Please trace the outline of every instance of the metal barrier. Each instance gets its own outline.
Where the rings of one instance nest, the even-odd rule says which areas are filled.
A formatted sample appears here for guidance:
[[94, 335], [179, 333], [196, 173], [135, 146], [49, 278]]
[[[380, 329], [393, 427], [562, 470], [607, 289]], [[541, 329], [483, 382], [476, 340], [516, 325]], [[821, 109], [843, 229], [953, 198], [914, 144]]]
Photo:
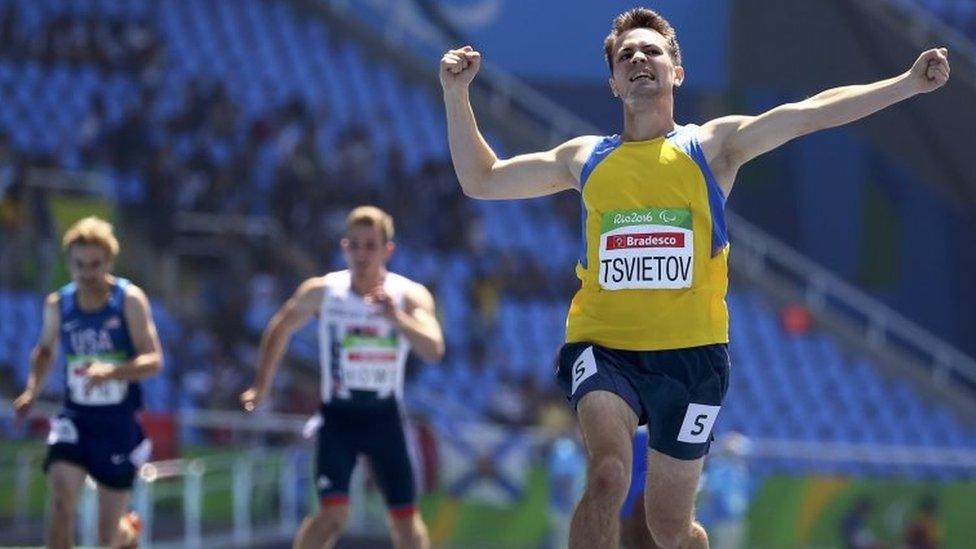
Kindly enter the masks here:
[[[232, 454], [151, 462], [142, 466], [131, 504], [143, 520], [141, 547], [171, 548], [230, 547], [290, 541], [297, 530], [300, 517], [315, 510], [310, 444], [294, 444], [283, 447], [256, 445]], [[747, 460], [804, 461], [813, 464], [850, 463], [854, 464], [934, 467], [949, 474], [951, 478], [974, 478], [976, 474], [976, 449], [885, 445], [750, 438], [741, 456]], [[32, 499], [32, 485], [37, 487], [44, 447], [38, 443], [13, 454], [0, 454], [0, 467], [15, 473], [13, 501], [26, 502], [15, 508], [13, 531], [35, 543], [40, 539], [39, 514], [32, 515], [26, 503]], [[362, 538], [387, 535], [383, 502], [375, 491], [368, 491], [363, 467], [357, 467], [351, 485], [351, 511], [349, 535]], [[94, 545], [97, 540], [97, 501], [95, 484], [88, 480], [79, 505], [78, 538], [83, 545]], [[542, 467], [540, 459], [552, 438], [537, 429], [525, 428], [519, 433], [527, 442], [524, 449], [527, 467]], [[298, 417], [270, 414], [265, 419], [251, 417], [250, 429], [271, 434], [290, 433]], [[227, 423], [229, 412], [197, 412], [197, 424]], [[490, 424], [466, 423], [460, 431], [476, 436], [492, 428]], [[0, 419], [11, 417], [9, 408], [0, 407]]]
[[803, 295], [806, 305], [815, 313], [829, 312], [841, 315], [859, 329], [868, 346], [874, 350], [886, 349], [899, 351], [918, 363], [927, 367], [936, 385], [944, 385], [954, 374], [976, 389], [976, 361], [931, 333], [804, 256], [732, 212], [727, 212], [730, 230], [733, 236], [732, 266], [734, 270], [741, 270], [751, 277], [771, 277], [794, 287]]

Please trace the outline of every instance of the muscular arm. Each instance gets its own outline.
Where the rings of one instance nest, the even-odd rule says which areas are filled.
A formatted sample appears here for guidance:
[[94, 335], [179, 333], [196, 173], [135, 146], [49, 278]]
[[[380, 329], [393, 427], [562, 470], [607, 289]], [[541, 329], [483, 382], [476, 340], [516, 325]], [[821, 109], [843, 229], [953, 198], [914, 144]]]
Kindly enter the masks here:
[[445, 351], [445, 345], [441, 327], [435, 315], [435, 305], [433, 297], [425, 287], [417, 284], [405, 295], [405, 306], [403, 310], [395, 310], [394, 322], [410, 343], [412, 348], [420, 357], [429, 362], [437, 362], [442, 359]]
[[469, 86], [480, 67], [480, 54], [469, 47], [448, 51], [441, 60], [441, 76], [447, 120], [449, 146], [455, 170], [464, 193], [471, 197], [485, 199], [512, 199], [544, 196], [568, 189], [578, 188], [582, 149], [595, 143], [597, 138], [593, 137], [576, 138], [548, 151], [521, 155], [501, 161], [487, 143], [480, 131], [470, 101]]
[[295, 292], [291, 298], [279, 309], [269, 322], [263, 334], [259, 348], [258, 371], [253, 386], [241, 395], [241, 401], [247, 411], [252, 411], [267, 394], [274, 376], [293, 334], [312, 318], [322, 302], [325, 282], [324, 276], [306, 280]]
[[850, 123], [918, 94], [933, 91], [945, 84], [950, 74], [946, 49], [933, 49], [922, 53], [908, 72], [901, 75], [869, 84], [845, 86], [827, 90], [805, 100], [779, 106], [758, 116], [730, 116], [717, 119], [704, 125], [700, 136], [703, 149], [724, 192], [728, 194], [731, 189], [735, 174], [742, 165], [756, 157], [772, 150], [795, 138], [817, 131]]
[[88, 365], [86, 371], [87, 381], [86, 386], [90, 388], [110, 380], [122, 380], [126, 381], [137, 380], [157, 375], [163, 369], [163, 355], [155, 324], [151, 314], [150, 303], [144, 292], [138, 287], [133, 285], [127, 288], [125, 298], [123, 311], [131, 340], [136, 353], [134, 357], [117, 365], [94, 362]]
[[131, 339], [136, 352], [136, 356], [115, 368], [112, 375], [113, 379], [130, 380], [143, 379], [157, 374], [162, 370], [164, 363], [162, 348], [151, 312], [151, 306], [147, 297], [141, 289], [135, 286], [130, 286], [127, 291], [125, 299], [124, 312]]
[[55, 357], [60, 334], [60, 322], [59, 297], [57, 293], [51, 293], [46, 299], [44, 308], [41, 332], [39, 340], [32, 350], [30, 357], [30, 371], [25, 389], [14, 401], [15, 414], [19, 417], [25, 416], [36, 397], [41, 391], [49, 373]]

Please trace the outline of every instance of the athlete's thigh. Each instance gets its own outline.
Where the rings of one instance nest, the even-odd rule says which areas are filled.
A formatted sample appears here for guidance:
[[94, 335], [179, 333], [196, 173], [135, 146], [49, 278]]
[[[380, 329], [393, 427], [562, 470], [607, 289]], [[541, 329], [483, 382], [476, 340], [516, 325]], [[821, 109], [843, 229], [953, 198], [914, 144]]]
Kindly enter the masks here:
[[675, 523], [688, 524], [692, 521], [694, 502], [702, 470], [704, 458], [689, 460], [678, 459], [650, 448], [648, 455], [647, 479], [644, 497], [645, 501], [645, 511], [649, 522], [659, 521], [671, 524]]
[[726, 346], [719, 344], [692, 348], [643, 353], [642, 358], [643, 375], [636, 379], [648, 415], [649, 447], [679, 460], [697, 460], [708, 453], [712, 437], [712, 430], [718, 415], [728, 387], [729, 362]]
[[149, 460], [152, 450], [151, 440], [145, 437], [142, 427], [136, 418], [127, 416], [114, 419], [92, 428], [90, 433], [92, 443], [87, 446], [86, 458], [90, 476], [102, 487], [122, 492], [131, 490], [140, 467]]
[[47, 478], [49, 489], [52, 495], [56, 497], [65, 499], [70, 504], [76, 502], [84, 482], [87, 475], [87, 471], [76, 463], [62, 460], [58, 460], [50, 463], [47, 468]]
[[572, 407], [578, 411], [581, 400], [591, 392], [604, 391], [614, 394], [626, 403], [638, 415], [642, 415], [642, 406], [639, 395], [632, 383], [623, 372], [634, 365], [629, 362], [633, 359], [632, 353], [624, 352], [584, 342], [566, 343], [560, 350], [557, 360], [557, 381], [565, 392]]
[[352, 432], [341, 425], [341, 421], [334, 418], [325, 418], [323, 425], [319, 428], [316, 452], [316, 473], [315, 484], [320, 500], [329, 499], [336, 499], [335, 503], [339, 503], [348, 498], [350, 478], [356, 462], [357, 453], [354, 442], [351, 438]]
[[384, 495], [388, 506], [392, 509], [408, 507], [414, 504], [416, 497], [416, 486], [402, 419], [395, 409], [392, 413], [374, 422], [363, 446], [371, 464], [372, 471]]
[[631, 445], [633, 434], [637, 426], [638, 418], [631, 406], [621, 397], [608, 391], [598, 390], [585, 394], [579, 401], [577, 408], [579, 422], [589, 459], [606, 455], [620, 456], [629, 472], [632, 463]]

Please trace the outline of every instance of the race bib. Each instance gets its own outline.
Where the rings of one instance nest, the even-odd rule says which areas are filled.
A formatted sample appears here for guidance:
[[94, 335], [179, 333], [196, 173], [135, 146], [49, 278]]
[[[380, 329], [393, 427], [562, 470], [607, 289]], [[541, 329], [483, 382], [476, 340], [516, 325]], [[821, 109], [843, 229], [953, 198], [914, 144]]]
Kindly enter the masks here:
[[95, 406], [119, 404], [126, 398], [128, 387], [128, 382], [123, 380], [110, 380], [86, 390], [88, 378], [85, 374], [88, 363], [94, 361], [118, 365], [119, 359], [102, 356], [71, 356], [68, 361], [68, 385], [72, 401], [78, 404]]
[[391, 393], [395, 389], [397, 381], [398, 351], [396, 338], [347, 336], [343, 342], [341, 358], [344, 385], [347, 389], [374, 391], [383, 394]]
[[601, 288], [608, 290], [639, 289], [678, 289], [691, 287], [693, 274], [694, 242], [691, 211], [687, 208], [645, 208], [629, 210], [616, 210], [604, 214], [601, 221], [599, 281]]

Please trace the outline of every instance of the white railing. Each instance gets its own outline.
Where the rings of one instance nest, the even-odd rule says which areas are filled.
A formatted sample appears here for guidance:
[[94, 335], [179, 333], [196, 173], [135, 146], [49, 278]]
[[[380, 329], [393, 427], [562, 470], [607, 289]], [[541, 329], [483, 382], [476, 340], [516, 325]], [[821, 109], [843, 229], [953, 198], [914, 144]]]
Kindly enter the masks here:
[[[141, 467], [132, 494], [132, 507], [142, 519], [141, 547], [160, 548], [239, 547], [257, 543], [286, 542], [294, 537], [300, 518], [314, 508], [312, 473], [313, 444], [309, 441], [273, 448], [260, 444], [232, 454], [149, 462]], [[299, 442], [307, 416], [280, 414], [247, 415], [242, 412], [201, 410], [176, 415], [181, 426], [227, 430], [242, 435], [249, 433], [290, 435]], [[367, 491], [364, 468], [358, 467], [351, 481], [350, 533], [373, 536], [386, 534], [383, 519], [372, 520], [381, 506], [378, 495]], [[39, 445], [20, 449], [14, 456], [3, 456], [0, 466], [14, 470], [12, 501], [30, 502], [41, 471], [44, 451]], [[80, 497], [77, 538], [83, 546], [97, 545], [97, 485], [89, 478]], [[34, 534], [40, 539], [37, 517], [32, 517], [28, 504], [15, 506], [11, 530], [19, 535]], [[230, 520], [207, 525], [203, 501], [214, 494], [227, 494], [223, 505], [230, 509]], [[59, 408], [49, 403], [38, 403], [30, 414], [35, 419], [47, 417]], [[255, 509], [255, 493], [273, 499], [273, 505]], [[5, 402], [0, 407], [0, 420], [13, 418], [12, 408]]]
[[828, 312], [840, 315], [858, 326], [869, 348], [877, 351], [882, 349], [897, 350], [927, 367], [937, 383], [943, 384], [955, 373], [976, 389], [976, 361], [923, 328], [860, 290], [732, 212], [727, 212], [730, 232], [733, 236], [732, 268], [753, 277], [771, 277], [794, 287], [802, 296], [808, 308], [815, 314]]
[[[312, 448], [307, 445], [282, 448], [257, 448], [228, 455], [151, 462], [142, 467], [134, 489], [132, 505], [143, 521], [141, 546], [155, 548], [197, 548], [238, 547], [263, 543], [284, 542], [293, 538], [302, 515], [313, 509], [311, 470]], [[976, 449], [949, 448], [752, 438], [740, 447], [739, 456], [748, 462], [760, 460], [775, 464], [779, 460], [806, 462], [815, 467], [819, 464], [847, 464], [931, 467], [966, 478], [976, 475]], [[376, 493], [367, 494], [364, 467], [357, 467], [351, 483], [351, 515], [349, 533], [353, 536], [385, 536], [386, 530], [381, 500]], [[13, 467], [16, 479], [14, 501], [26, 502], [31, 500], [31, 487], [39, 474], [43, 449], [39, 445], [20, 450], [13, 464], [0, 461], [0, 466]], [[97, 500], [95, 483], [88, 479], [81, 497], [77, 536], [81, 544], [93, 546], [97, 543]], [[527, 428], [522, 432], [528, 442], [525, 455], [538, 457], [526, 465], [540, 466], [539, 458], [552, 439], [541, 431]], [[39, 539], [40, 533], [37, 517], [31, 517], [26, 505], [16, 506], [12, 530]], [[208, 496], [222, 498], [222, 510], [230, 509], [230, 519], [215, 524], [205, 522], [204, 503]], [[268, 432], [289, 432], [294, 416], [272, 417]], [[473, 436], [484, 428], [481, 424], [467, 423], [463, 430]], [[215, 416], [205, 423], [209, 425], [222, 421], [225, 416]]]
[[976, 470], [976, 450], [972, 449], [938, 448], [869, 444], [768, 439], [750, 440], [747, 458], [784, 459], [818, 462], [834, 462], [879, 465], [927, 466], [969, 470]]

